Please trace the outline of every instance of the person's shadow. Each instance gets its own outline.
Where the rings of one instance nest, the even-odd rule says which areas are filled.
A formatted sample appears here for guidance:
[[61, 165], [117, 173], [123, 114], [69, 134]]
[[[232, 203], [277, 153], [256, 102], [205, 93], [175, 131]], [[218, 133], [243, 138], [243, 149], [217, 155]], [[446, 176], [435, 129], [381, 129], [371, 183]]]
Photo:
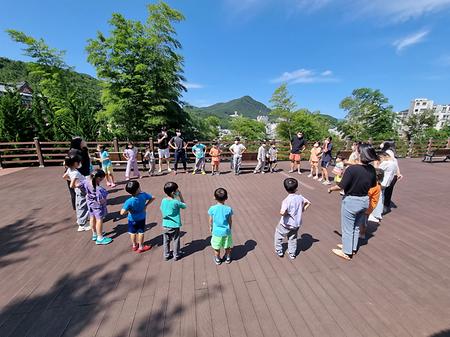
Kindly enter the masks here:
[[192, 241], [186, 244], [187, 245], [182, 248], [182, 251], [184, 255], [184, 257], [191, 255], [204, 250], [206, 247], [210, 246], [211, 236], [210, 236], [205, 239], [192, 240]]
[[[299, 254], [306, 251], [310, 249], [314, 243], [319, 242], [320, 240], [313, 238], [312, 235], [311, 235], [307, 233], [303, 233], [297, 240], [297, 252], [295, 253]], [[283, 251], [287, 251], [288, 249], [288, 243], [284, 242], [282, 245], [283, 247]]]
[[[163, 236], [164, 235], [160, 234], [145, 242], [146, 245], [149, 245], [153, 247], [163, 246]], [[154, 223], [151, 223], [149, 228], [146, 227], [146, 231], [150, 230], [152, 228], [158, 224]], [[180, 232], [180, 238], [182, 238], [186, 233], [187, 232], [181, 231]], [[184, 248], [181, 248], [182, 251], [184, 251]]]
[[249, 252], [254, 250], [257, 245], [257, 242], [253, 240], [248, 240], [242, 245], [238, 245], [233, 247], [231, 252], [233, 260], [239, 260], [245, 257]]
[[[106, 233], [106, 235], [113, 239], [115, 239], [123, 234], [128, 232], [128, 225], [126, 224], [118, 224], [109, 232]], [[151, 229], [156, 226], [157, 226], [157, 223], [156, 222], [152, 222], [145, 225], [145, 232], [149, 231]]]

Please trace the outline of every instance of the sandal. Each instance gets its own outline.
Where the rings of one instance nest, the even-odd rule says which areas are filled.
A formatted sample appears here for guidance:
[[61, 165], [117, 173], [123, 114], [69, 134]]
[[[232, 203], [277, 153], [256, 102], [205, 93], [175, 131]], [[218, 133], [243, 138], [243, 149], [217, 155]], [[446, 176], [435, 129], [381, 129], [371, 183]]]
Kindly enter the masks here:
[[340, 249], [332, 249], [332, 252], [336, 255], [348, 261], [351, 260], [351, 256], [350, 256], [346, 254]]

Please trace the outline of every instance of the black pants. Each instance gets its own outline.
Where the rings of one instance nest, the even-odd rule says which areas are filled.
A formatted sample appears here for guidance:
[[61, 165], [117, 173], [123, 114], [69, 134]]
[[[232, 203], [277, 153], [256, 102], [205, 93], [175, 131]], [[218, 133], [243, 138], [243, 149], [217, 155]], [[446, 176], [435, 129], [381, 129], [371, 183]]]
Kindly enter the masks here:
[[384, 192], [384, 207], [386, 208], [390, 208], [393, 191], [395, 185], [398, 179], [397, 175], [395, 175], [390, 185], [387, 187], [386, 188]]
[[178, 165], [179, 162], [181, 161], [183, 165], [183, 169], [186, 171], [187, 170], [186, 155], [185, 150], [183, 149], [181, 150], [176, 150], [174, 154], [175, 163], [174, 166], [174, 170], [177, 171]]
[[70, 188], [70, 181], [67, 181], [67, 183], [69, 191], [71, 198], [71, 203], [74, 211], [76, 209], [75, 204], [76, 197], [75, 190], [72, 188]]

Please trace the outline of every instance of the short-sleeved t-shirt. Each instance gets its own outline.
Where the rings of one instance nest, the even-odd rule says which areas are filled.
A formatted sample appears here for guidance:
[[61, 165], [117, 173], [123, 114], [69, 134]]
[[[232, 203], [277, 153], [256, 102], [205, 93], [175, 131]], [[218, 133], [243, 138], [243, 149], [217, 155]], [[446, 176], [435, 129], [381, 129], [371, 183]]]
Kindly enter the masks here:
[[[168, 138], [167, 136], [159, 143], [157, 143], [158, 148], [161, 149], [167, 149], [168, 147]], [[157, 138], [158, 140], [163, 138], [165, 134], [161, 133], [160, 132], [157, 136]]]
[[270, 161], [276, 161], [277, 159], [277, 155], [278, 151], [277, 148], [273, 147], [270, 147], [268, 151], [269, 162]]
[[377, 183], [376, 176], [376, 171], [372, 165], [364, 165], [356, 164], [348, 167], [345, 171], [341, 181], [338, 185], [340, 188], [344, 190], [345, 194], [351, 196], [367, 196], [370, 188], [375, 187]]
[[386, 161], [382, 161], [378, 167], [384, 171], [384, 176], [383, 180], [380, 184], [384, 187], [388, 187], [391, 184], [393, 180], [395, 175], [397, 174], [398, 168], [397, 163], [393, 160], [390, 160]]
[[304, 146], [306, 146], [306, 141], [304, 137], [300, 138], [296, 135], [292, 138], [291, 143], [292, 148], [291, 153], [294, 154], [299, 154]]
[[301, 195], [297, 194], [290, 194], [283, 200], [280, 213], [286, 213], [280, 220], [280, 224], [286, 228], [291, 229], [296, 229], [300, 227], [302, 222], [302, 218], [303, 208], [304, 204], [309, 201]]
[[319, 154], [321, 153], [321, 149], [318, 147], [314, 147], [311, 149], [311, 153], [310, 160], [313, 162], [318, 162], [319, 160]]
[[[67, 171], [69, 177], [71, 181], [78, 179], [79, 183], [82, 183], [85, 179], [86, 181], [86, 177], [80, 173], [77, 169], [72, 169], [68, 168]], [[78, 189], [80, 188], [75, 188], [76, 191], [80, 190]]]
[[102, 160], [102, 166], [104, 167], [108, 167], [112, 165], [112, 163], [110, 159], [105, 159], [108, 158], [109, 158], [109, 153], [106, 151], [101, 151], [100, 153], [100, 157]]
[[214, 159], [218, 159], [218, 158], [220, 155], [220, 150], [217, 148], [211, 148], [209, 152], [210, 156]]
[[233, 214], [232, 208], [226, 205], [218, 204], [210, 207], [208, 211], [209, 216], [211, 216], [213, 220], [212, 235], [222, 237], [230, 235], [231, 233], [229, 221], [230, 218]]
[[324, 146], [323, 150], [322, 161], [325, 162], [330, 162], [332, 159], [332, 151], [333, 147], [332, 143], [328, 143], [326, 147]]
[[205, 152], [206, 146], [203, 144], [197, 144], [192, 147], [192, 151], [194, 152], [196, 158], [201, 158], [205, 157]]
[[234, 144], [230, 147], [230, 151], [232, 151], [234, 155], [238, 156], [242, 156], [242, 154], [246, 149], [246, 148], [243, 144], [239, 143], [240, 144]]
[[182, 226], [180, 213], [180, 209], [186, 209], [186, 204], [176, 199], [164, 198], [161, 202], [160, 208], [162, 215], [162, 226], [168, 228], [178, 228]]
[[130, 161], [132, 161], [136, 160], [137, 154], [137, 150], [136, 148], [132, 148], [130, 149], [128, 148], [124, 150], [125, 155], [126, 154]]
[[138, 221], [146, 219], [146, 214], [145, 205], [147, 201], [153, 199], [152, 195], [144, 192], [142, 192], [137, 195], [133, 196], [126, 200], [122, 208], [128, 212], [128, 220], [133, 221]]
[[170, 141], [176, 148], [178, 150], [183, 150], [185, 145], [185, 141], [181, 137], [175, 136]]

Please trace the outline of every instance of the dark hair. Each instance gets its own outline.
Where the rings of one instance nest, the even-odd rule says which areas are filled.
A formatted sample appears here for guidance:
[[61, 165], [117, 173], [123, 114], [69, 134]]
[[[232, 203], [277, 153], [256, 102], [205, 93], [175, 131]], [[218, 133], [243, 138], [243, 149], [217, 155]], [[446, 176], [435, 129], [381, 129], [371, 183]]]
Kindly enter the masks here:
[[386, 152], [382, 151], [383, 152], [378, 153], [378, 156], [383, 157], [389, 157], [390, 159], [390, 155]]
[[235, 137], [235, 141], [240, 141], [240, 137]]
[[74, 137], [71, 141], [70, 148], [73, 149], [82, 150], [81, 146], [82, 138], [80, 137]]
[[181, 130], [180, 129], [176, 129], [176, 132], [180, 132], [181, 134]]
[[344, 159], [343, 155], [339, 155], [335, 158], [339, 159], [344, 160]]
[[359, 148], [360, 160], [362, 164], [369, 164], [370, 162], [379, 160], [379, 158], [377, 155], [375, 150], [371, 144], [365, 143], [359, 144]]
[[395, 147], [395, 142], [393, 141], [384, 141], [383, 144], [382, 151], [392, 150], [395, 154], [396, 145]]
[[102, 150], [100, 151], [105, 151], [106, 150], [106, 146], [103, 144], [98, 144], [98, 147]]
[[81, 157], [77, 155], [74, 156], [66, 157], [64, 161], [65, 166], [69, 167], [69, 168], [73, 166], [76, 163], [80, 163], [81, 161]]
[[104, 171], [100, 169], [99, 169], [94, 172], [96, 173], [91, 174], [93, 189], [94, 192], [96, 192], [97, 184], [96, 179], [99, 178], [105, 178], [106, 175]]
[[381, 182], [384, 178], [384, 171], [382, 169], [378, 168], [375, 169], [376, 173], [377, 182], [381, 183]]
[[228, 199], [228, 193], [226, 189], [222, 188], [217, 188], [214, 193], [214, 196], [217, 201], [222, 202], [223, 202]]
[[332, 136], [330, 136], [326, 138], [330, 140], [328, 141], [332, 141]]
[[125, 189], [129, 194], [134, 195], [135, 195], [138, 190], [140, 186], [139, 182], [132, 180], [134, 181], [130, 181], [126, 184]]
[[172, 196], [174, 192], [178, 190], [178, 185], [174, 182], [167, 182], [164, 186], [164, 191], [166, 194], [167, 195], [171, 197]]
[[267, 144], [267, 141], [265, 140], [263, 140], [262, 139], [261, 144]]
[[199, 142], [198, 139], [194, 139], [193, 141], [194, 143], [198, 143]]
[[161, 126], [161, 131], [167, 131], [167, 127], [163, 126], [162, 128]]
[[298, 186], [298, 181], [294, 178], [286, 178], [283, 183], [285, 188], [288, 193], [293, 193], [297, 190]]

